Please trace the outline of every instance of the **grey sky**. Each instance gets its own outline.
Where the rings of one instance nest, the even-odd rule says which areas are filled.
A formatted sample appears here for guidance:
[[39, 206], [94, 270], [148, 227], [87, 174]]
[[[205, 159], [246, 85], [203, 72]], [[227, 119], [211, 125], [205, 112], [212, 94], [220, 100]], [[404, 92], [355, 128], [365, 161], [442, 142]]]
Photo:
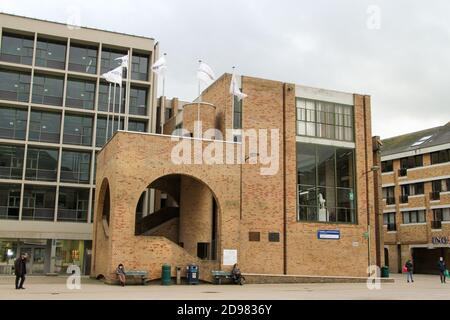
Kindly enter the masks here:
[[[88, 0], [73, 1], [55, 0], [0, 0], [0, 11], [54, 21], [66, 22], [74, 7], [81, 11], [81, 24], [85, 26], [152, 37], [161, 42], [161, 52], [167, 52], [169, 67], [165, 94], [189, 100], [195, 98], [197, 90], [196, 74], [197, 61], [200, 57], [213, 68], [217, 75], [228, 72], [234, 64], [241, 74], [330, 89], [368, 94], [372, 96], [373, 132], [383, 138], [444, 124], [450, 121], [450, 2], [445, 0], [422, 1], [400, 0], [393, 1], [337, 0], [304, 1], [296, 0], [226, 0], [222, 1], [178, 0], [122, 1]], [[367, 10], [370, 5], [379, 6], [381, 15], [380, 29], [367, 28], [368, 15]]]

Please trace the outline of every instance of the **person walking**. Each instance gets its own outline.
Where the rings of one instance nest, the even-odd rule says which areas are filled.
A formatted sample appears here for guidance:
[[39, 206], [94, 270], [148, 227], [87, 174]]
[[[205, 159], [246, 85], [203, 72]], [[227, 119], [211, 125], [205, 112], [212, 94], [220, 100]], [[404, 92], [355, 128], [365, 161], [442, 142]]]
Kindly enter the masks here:
[[23, 285], [25, 281], [26, 270], [26, 266], [27, 254], [23, 253], [15, 260], [14, 265], [14, 269], [16, 278], [15, 281], [15, 289], [25, 289]]
[[446, 264], [443, 257], [440, 257], [438, 264], [438, 268], [439, 270], [441, 283], [446, 283], [446, 273], [447, 267], [446, 269]]
[[124, 287], [126, 282], [126, 275], [125, 270], [123, 264], [119, 264], [116, 270], [116, 273], [119, 279], [120, 283], [121, 286]]
[[409, 284], [410, 280], [412, 282], [414, 282], [413, 277], [413, 264], [411, 260], [409, 260], [405, 263], [405, 267], [407, 275], [407, 281]]

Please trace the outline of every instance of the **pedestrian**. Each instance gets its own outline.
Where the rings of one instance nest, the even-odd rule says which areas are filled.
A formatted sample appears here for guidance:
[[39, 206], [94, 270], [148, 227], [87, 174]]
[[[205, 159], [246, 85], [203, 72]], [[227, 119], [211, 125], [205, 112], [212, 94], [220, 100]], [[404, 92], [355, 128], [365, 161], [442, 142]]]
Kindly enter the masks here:
[[440, 257], [438, 264], [438, 268], [439, 270], [441, 283], [446, 283], [446, 265], [443, 257]]
[[407, 276], [407, 281], [409, 284], [410, 280], [412, 282], [414, 282], [413, 277], [413, 264], [411, 260], [409, 260], [405, 263], [405, 267]]
[[26, 270], [26, 266], [27, 254], [23, 253], [15, 260], [14, 265], [14, 269], [16, 278], [15, 281], [15, 289], [25, 289], [23, 285], [25, 281]]
[[116, 273], [119, 279], [120, 283], [121, 286], [124, 287], [126, 282], [126, 275], [125, 270], [123, 264], [119, 264], [116, 270]]

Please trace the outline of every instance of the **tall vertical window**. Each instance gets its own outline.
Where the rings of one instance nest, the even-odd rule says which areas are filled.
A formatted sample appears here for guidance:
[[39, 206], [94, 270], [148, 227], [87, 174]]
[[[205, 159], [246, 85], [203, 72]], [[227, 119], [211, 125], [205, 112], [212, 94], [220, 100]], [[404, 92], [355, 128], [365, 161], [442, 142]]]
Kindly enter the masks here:
[[35, 62], [36, 66], [43, 67], [58, 69], [65, 69], [66, 53], [66, 43], [59, 41], [50, 40], [44, 39], [38, 39], [37, 43], [36, 54], [36, 60]]
[[392, 172], [393, 170], [393, 160], [389, 160], [385, 161], [382, 161], [381, 163], [382, 167], [382, 171], [383, 173], [388, 172]]
[[146, 55], [141, 55], [133, 54], [132, 60], [131, 73], [131, 77], [133, 80], [148, 81], [149, 59], [150, 58]]
[[17, 184], [0, 184], [0, 219], [5, 220], [19, 220], [20, 201], [21, 191], [21, 186]]
[[14, 34], [4, 32], [2, 35], [2, 40], [0, 54], [0, 60], [13, 63], [32, 65], [33, 52], [34, 40], [33, 36]]
[[0, 138], [21, 140], [25, 139], [26, 132], [27, 116], [27, 110], [15, 108], [0, 107]]
[[64, 150], [62, 153], [61, 167], [60, 180], [61, 182], [78, 183], [89, 183], [90, 173], [90, 160], [91, 156], [90, 153], [70, 151]]
[[0, 145], [0, 179], [22, 179], [23, 168], [24, 158], [24, 147], [19, 146], [7, 145]]
[[353, 106], [326, 102], [303, 99], [298, 98], [297, 101], [297, 135], [316, 137], [344, 141], [354, 141], [354, 125]]
[[335, 222], [350, 223], [356, 223], [355, 204], [355, 177], [354, 150], [350, 149], [301, 143], [297, 143], [297, 162], [298, 184], [298, 220], [303, 221]]
[[73, 222], [81, 222], [86, 223], [87, 221], [89, 200], [89, 189], [73, 188], [60, 188], [58, 200], [58, 212], [57, 219], [58, 221]]
[[58, 159], [58, 150], [29, 147], [27, 152], [26, 171], [26, 180], [52, 181], [56, 181], [57, 177]]
[[0, 70], [0, 100], [9, 100], [23, 102], [28, 102], [29, 100], [31, 81], [31, 77], [29, 73], [3, 70]]
[[95, 89], [96, 85], [95, 82], [73, 79], [69, 79], [67, 82], [66, 107], [71, 107], [92, 110], [94, 109], [95, 97]]
[[97, 70], [97, 61], [98, 51], [96, 47], [92, 46], [77, 44], [72, 44], [71, 42], [69, 56], [69, 61], [68, 70], [72, 71], [92, 74], [96, 74]]
[[396, 229], [396, 213], [394, 212], [390, 213], [384, 213], [384, 225], [386, 225], [388, 231], [395, 231]]
[[53, 76], [43, 75], [35, 75], [33, 81], [33, 87], [32, 102], [38, 104], [44, 104], [49, 105], [62, 106], [63, 102], [63, 88], [64, 82], [63, 78]]
[[391, 186], [393, 187], [385, 187], [382, 189], [383, 199], [385, 199], [387, 205], [391, 205], [395, 204], [395, 187]]
[[92, 126], [93, 120], [91, 116], [82, 116], [66, 114], [64, 118], [64, 131], [63, 142], [67, 144], [82, 145], [90, 146], [92, 142]]
[[22, 219], [25, 220], [54, 221], [54, 216], [56, 187], [49, 187], [29, 185], [25, 185], [23, 199], [23, 206]]
[[[102, 49], [101, 58], [101, 74], [108, 72], [120, 66], [121, 64], [121, 60], [116, 60], [128, 54], [127, 53], [126, 51], [120, 51], [112, 49], [104, 48]], [[124, 67], [123, 74], [123, 78], [127, 78], [126, 70]]]
[[233, 125], [233, 129], [242, 129], [242, 99], [238, 99], [238, 97], [234, 96], [234, 106]]
[[[118, 131], [118, 120], [116, 117], [114, 120], [114, 125], [112, 125], [112, 119], [110, 119], [108, 124], [107, 123], [107, 119], [102, 117], [97, 118], [96, 139], [96, 147], [102, 147], [106, 142], [106, 133], [107, 127], [108, 125], [108, 130], [109, 136], [110, 138], [114, 133], [114, 132]], [[120, 125], [120, 130], [124, 130], [124, 122], [122, 118]], [[128, 129], [132, 132], [134, 130]]]
[[60, 136], [61, 114], [53, 112], [46, 112], [38, 110], [32, 110], [30, 118], [29, 141], [34, 141], [54, 143], [60, 143]]
[[[118, 112], [120, 103], [120, 90], [116, 86], [115, 101], [114, 98], [114, 90], [112, 85], [110, 90], [109, 84], [101, 82], [99, 88], [99, 92], [98, 111], [108, 111], [108, 103], [109, 105], [109, 112]], [[120, 109], [120, 113], [125, 113], [125, 108], [126, 88], [124, 85], [122, 88], [122, 101]]]
[[130, 94], [130, 98], [129, 113], [135, 115], [147, 115], [147, 94], [148, 90], [144, 88], [132, 87], [131, 86]]

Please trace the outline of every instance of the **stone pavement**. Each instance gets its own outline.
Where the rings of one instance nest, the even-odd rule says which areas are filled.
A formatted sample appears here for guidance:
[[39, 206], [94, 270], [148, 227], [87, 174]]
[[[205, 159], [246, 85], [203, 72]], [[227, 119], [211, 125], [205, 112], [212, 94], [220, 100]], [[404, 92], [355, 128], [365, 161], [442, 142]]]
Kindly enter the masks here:
[[439, 276], [421, 275], [416, 275], [414, 284], [408, 284], [402, 275], [391, 275], [396, 281], [392, 283], [385, 283], [381, 285], [381, 290], [369, 290], [365, 284], [277, 284], [236, 286], [232, 285], [208, 285], [204, 284], [192, 286], [185, 285], [179, 286], [174, 285], [170, 286], [151, 285], [147, 286], [131, 286], [123, 287], [106, 285], [99, 281], [83, 277], [81, 290], [69, 290], [66, 286], [66, 277], [39, 277], [29, 276], [25, 284], [26, 290], [14, 290], [14, 277], [0, 277], [0, 300], [17, 299], [45, 299], [68, 300], [74, 299], [109, 300], [135, 299], [140, 300], [203, 300], [214, 299], [225, 300], [229, 299], [244, 300], [275, 300], [332, 299], [360, 299], [364, 300], [381, 299], [395, 300], [402, 299], [430, 299], [435, 300], [450, 299], [450, 283], [440, 284]]

